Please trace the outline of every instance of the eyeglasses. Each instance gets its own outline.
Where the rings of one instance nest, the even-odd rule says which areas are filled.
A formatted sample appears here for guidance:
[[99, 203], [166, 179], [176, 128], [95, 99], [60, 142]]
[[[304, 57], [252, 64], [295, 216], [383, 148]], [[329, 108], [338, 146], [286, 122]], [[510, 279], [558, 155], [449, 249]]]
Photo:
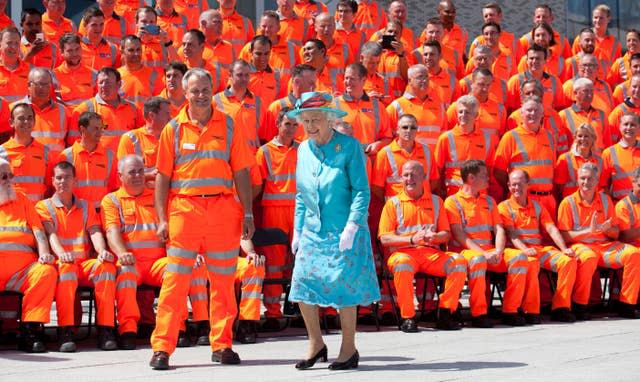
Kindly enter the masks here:
[[0, 179], [5, 180], [9, 179], [13, 179], [14, 178], [14, 174], [9, 172], [5, 172], [0, 175]]
[[417, 125], [406, 125], [404, 126], [399, 126], [400, 129], [405, 130], [416, 130], [418, 129]]

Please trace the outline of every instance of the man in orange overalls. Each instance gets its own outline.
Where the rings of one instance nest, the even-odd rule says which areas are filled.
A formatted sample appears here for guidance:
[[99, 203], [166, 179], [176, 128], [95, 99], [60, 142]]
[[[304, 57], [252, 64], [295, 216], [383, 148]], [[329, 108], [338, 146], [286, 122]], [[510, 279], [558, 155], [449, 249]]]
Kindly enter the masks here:
[[209, 73], [202, 69], [192, 68], [183, 76], [188, 103], [161, 133], [158, 149], [155, 205], [159, 221], [157, 233], [162, 240], [168, 240], [167, 251], [168, 262], [159, 299], [156, 326], [151, 339], [153, 354], [149, 365], [155, 369], [165, 370], [169, 368], [169, 356], [174, 351], [181, 319], [185, 308], [183, 302], [187, 295], [197, 253], [204, 253], [210, 282], [210, 312], [212, 361], [227, 364], [240, 364], [240, 357], [232, 349], [232, 327], [237, 311], [233, 285], [237, 262], [240, 238], [249, 239], [253, 234], [254, 228], [249, 170], [256, 161], [240, 129], [234, 127], [234, 121], [219, 111], [212, 101], [212, 81]]

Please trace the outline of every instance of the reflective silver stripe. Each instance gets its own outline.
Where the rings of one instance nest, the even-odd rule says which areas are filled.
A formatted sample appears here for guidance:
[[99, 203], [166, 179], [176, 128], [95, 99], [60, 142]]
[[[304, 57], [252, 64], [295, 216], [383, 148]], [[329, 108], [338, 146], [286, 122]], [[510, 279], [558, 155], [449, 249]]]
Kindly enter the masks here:
[[573, 224], [573, 230], [576, 231], [580, 230], [581, 226], [580, 224], [579, 215], [577, 210], [577, 206], [574, 198], [573, 195], [571, 195], [567, 197], [567, 201], [571, 209]]
[[76, 281], [78, 280], [77, 275], [74, 271], [70, 271], [72, 272], [59, 273], [58, 281], [60, 282], [69, 281]]
[[143, 155], [141, 147], [138, 138], [133, 132], [129, 131], [123, 135], [126, 136], [130, 139], [132, 144], [134, 147], [135, 154], [141, 157], [143, 157]]
[[24, 251], [33, 253], [35, 250], [31, 247], [27, 245], [14, 243], [0, 243], [0, 251]]
[[63, 245], [69, 246], [74, 245], [80, 245], [85, 243], [84, 236], [84, 235], [79, 237], [73, 238], [59, 238], [60, 243]]
[[169, 263], [166, 268], [166, 272], [169, 273], [176, 273], [188, 275], [191, 275], [193, 267], [185, 266], [177, 264]]
[[83, 180], [77, 179], [79, 180], [76, 180], [78, 186], [81, 187], [104, 187], [108, 184], [106, 180]]
[[206, 278], [197, 277], [193, 277], [190, 284], [192, 286], [206, 286], [208, 281], [207, 280]]
[[261, 299], [262, 297], [262, 293], [258, 292], [244, 292], [244, 290], [241, 294], [241, 298], [246, 299], [253, 298], [257, 299]]
[[239, 253], [239, 248], [235, 248], [235, 249], [227, 251], [209, 251], [205, 252], [206, 257], [211, 259], [218, 260], [225, 260], [232, 259], [237, 257]]
[[162, 248], [163, 244], [160, 240], [142, 240], [138, 241], [134, 241], [126, 242], [126, 245], [127, 249], [141, 249], [158, 248]]
[[197, 254], [197, 252], [180, 248], [172, 247], [168, 247], [167, 250], [167, 256], [172, 256], [187, 259], [195, 259]]
[[263, 301], [265, 305], [266, 304], [275, 304], [280, 302], [280, 297], [264, 297]]
[[27, 268], [12, 275], [9, 279], [5, 285], [5, 290], [14, 291], [20, 291], [30, 271], [34, 267], [39, 263], [33, 261]]
[[216, 178], [193, 178], [195, 179], [177, 180], [172, 180], [170, 183], [171, 188], [174, 189], [191, 188], [205, 186], [221, 186], [232, 187], [233, 181], [228, 179]]
[[295, 193], [264, 193], [262, 197], [262, 200], [266, 201], [268, 200], [272, 201], [277, 200], [295, 200]]
[[209, 298], [207, 293], [201, 292], [203, 293], [189, 294], [189, 297], [190, 301], [194, 302], [195, 301], [208, 301]]
[[27, 233], [32, 234], [33, 233], [32, 229], [28, 227], [16, 226], [0, 226], [0, 232], [16, 232]]
[[137, 274], [137, 271], [135, 266], [131, 265], [123, 265], [119, 267], [118, 274], [126, 273], [130, 273]]
[[111, 200], [118, 210], [121, 227], [121, 232], [123, 232], [125, 226], [124, 222], [124, 218], [121, 205], [114, 192], [111, 193], [107, 195]]
[[36, 183], [40, 184], [44, 183], [44, 177], [42, 176], [15, 176], [14, 178], [14, 182], [19, 183]]
[[99, 275], [93, 278], [93, 280], [94, 284], [105, 281], [110, 281], [115, 282], [116, 278], [114, 273], [106, 272], [104, 272]]
[[223, 103], [219, 92], [218, 94], [215, 94], [213, 98], [215, 102], [218, 109], [222, 112], [226, 114], [224, 106], [224, 103]]
[[111, 129], [109, 130], [103, 130], [102, 135], [102, 137], [121, 137], [122, 135], [128, 131], [129, 130], [121, 130]]
[[509, 268], [507, 273], [510, 274], [526, 274], [528, 269], [527, 267], [512, 267], [514, 268]]
[[415, 271], [412, 265], [410, 264], [405, 264], [398, 264], [393, 266], [393, 273], [405, 271], [413, 273], [415, 273]]
[[626, 204], [626, 206], [628, 209], [629, 213], [630, 225], [631, 228], [634, 228], [636, 219], [635, 212], [631, 201], [629, 197], [629, 196], [626, 197], [621, 200]]
[[207, 268], [209, 272], [218, 274], [223, 275], [232, 275], [235, 273], [236, 269], [236, 265], [228, 266], [215, 266], [207, 264]]
[[57, 216], [56, 211], [50, 199], [45, 199], [44, 203], [48, 211], [52, 218], [52, 223], [54, 227], [54, 231], [58, 232], [57, 231], [58, 227]]
[[448, 274], [457, 273], [465, 273], [467, 272], [467, 268], [463, 265], [457, 265], [447, 271], [447, 276]]
[[242, 284], [243, 286], [250, 285], [258, 285], [258, 286], [262, 285], [263, 279], [262, 277], [249, 277], [251, 278], [244, 279], [242, 280]]
[[[389, 164], [392, 173], [391, 176], [387, 177], [386, 182], [389, 183], [397, 183], [401, 182], [401, 178], [399, 172], [398, 166], [390, 146], [388, 145], [384, 147], [384, 148]], [[424, 170], [427, 171], [429, 170]]]
[[131, 280], [122, 280], [116, 284], [116, 290], [129, 289], [137, 289], [137, 284], [135, 281]]
[[482, 269], [471, 272], [470, 272], [468, 276], [469, 280], [474, 280], [478, 278], [484, 278], [486, 274], [486, 270], [485, 269]]
[[150, 230], [153, 231], [157, 230], [157, 224], [153, 223], [147, 223], [139, 224], [138, 223], [134, 224], [124, 225], [122, 228], [122, 232], [128, 232], [126, 233], [141, 231], [146, 231]]

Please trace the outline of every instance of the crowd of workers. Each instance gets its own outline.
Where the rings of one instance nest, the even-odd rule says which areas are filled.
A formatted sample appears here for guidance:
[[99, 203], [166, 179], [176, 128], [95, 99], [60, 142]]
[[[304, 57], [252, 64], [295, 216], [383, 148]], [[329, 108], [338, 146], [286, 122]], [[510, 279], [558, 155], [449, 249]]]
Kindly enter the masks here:
[[[220, 9], [210, 9], [203, 0], [156, 0], [154, 9], [140, 0], [101, 0], [84, 12], [79, 27], [64, 16], [65, 0], [43, 0], [45, 12], [24, 8], [18, 29], [4, 12], [6, 0], [0, 3], [0, 289], [23, 293], [20, 348], [28, 352], [46, 351], [41, 338], [42, 324], [49, 322], [52, 302], [56, 300], [59, 351], [74, 351], [75, 297], [78, 286], [95, 287], [99, 347], [106, 350], [135, 348], [137, 327], [148, 304], [137, 305], [136, 288], [141, 285], [162, 286], [152, 344], [156, 355], [191, 343], [185, 327], [188, 295], [199, 344], [211, 344], [214, 362], [239, 363], [240, 359], [231, 349], [232, 327], [239, 311], [236, 339], [253, 343], [263, 303], [266, 331], [280, 328], [282, 285], [262, 285], [263, 278], [288, 278], [292, 261], [287, 245], [254, 248], [250, 238], [255, 228], [278, 228], [291, 238], [296, 200], [296, 149], [306, 135], [300, 123], [286, 114], [307, 91], [332, 93], [335, 108], [347, 114], [334, 128], [359, 140], [367, 158], [371, 196], [369, 226], [382, 264], [394, 278], [390, 288], [383, 285], [379, 309], [361, 308], [361, 314], [389, 315], [398, 304], [402, 331], [417, 332], [413, 275], [422, 272], [446, 278], [438, 300], [437, 329], [452, 330], [462, 326], [456, 313], [461, 289], [468, 284], [472, 326], [489, 327], [494, 323], [487, 315], [487, 271], [506, 274], [501, 322], [508, 325], [540, 324], [540, 302], [551, 301], [551, 320], [566, 322], [590, 319], [589, 304], [599, 297], [597, 268], [623, 269], [618, 287], [612, 290], [621, 317], [639, 318], [636, 306], [640, 283], [640, 151], [640, 31], [628, 30], [624, 46], [606, 30], [612, 14], [605, 4], [593, 8], [592, 28], [582, 29], [572, 42], [553, 28], [553, 10], [544, 3], [533, 8], [532, 30], [519, 38], [503, 29], [501, 7], [493, 2], [482, 6], [483, 26], [471, 43], [469, 33], [455, 22], [456, 8], [451, 0], [440, 1], [419, 36], [406, 26], [408, 8], [402, 0], [391, 1], [386, 9], [376, 0], [340, 0], [333, 15], [320, 0], [277, 0], [277, 10], [264, 11], [256, 26], [235, 10], [236, 0], [220, 0]], [[558, 275], [551, 295], [538, 279], [542, 269]], [[238, 309], [233, 283], [241, 289]]]

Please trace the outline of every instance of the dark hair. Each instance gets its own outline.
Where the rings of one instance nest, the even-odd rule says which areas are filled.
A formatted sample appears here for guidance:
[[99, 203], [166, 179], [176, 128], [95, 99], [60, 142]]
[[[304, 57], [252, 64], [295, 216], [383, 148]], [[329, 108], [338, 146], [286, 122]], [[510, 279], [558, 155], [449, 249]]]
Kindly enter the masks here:
[[144, 102], [143, 109], [143, 116], [146, 118], [150, 112], [156, 113], [159, 112], [163, 104], [171, 104], [168, 100], [161, 97], [155, 96], [151, 97]]
[[309, 71], [316, 72], [315, 68], [307, 64], [299, 64], [295, 66], [294, 67], [292, 71], [291, 78], [297, 78], [302, 76], [304, 72]]
[[142, 13], [145, 13], [150, 12], [154, 14], [157, 21], [157, 13], [155, 9], [149, 6], [143, 6], [138, 8], [135, 14], [135, 22], [137, 23], [139, 19], [139, 15]]
[[23, 102], [21, 102], [16, 104], [11, 108], [10, 115], [10, 119], [13, 120], [15, 110], [19, 108], [26, 108], [30, 110], [31, 110], [32, 115], [35, 117], [35, 112], [32, 105], [29, 103]]
[[284, 106], [279, 112], [277, 116], [276, 124], [277, 128], [282, 122], [287, 113], [293, 109], [287, 106]]
[[353, 13], [357, 13], [358, 8], [358, 4], [356, 1], [352, 0], [340, 0], [337, 5], [336, 7], [336, 11], [340, 5], [345, 6], [346, 6], [351, 8]]
[[177, 61], [172, 61], [164, 67], [164, 73], [165, 73], [172, 69], [180, 71], [183, 75], [187, 72], [188, 68], [183, 62]]
[[326, 55], [327, 48], [323, 41], [313, 38], [306, 41], [305, 40], [305, 44], [309, 42], [313, 43], [319, 50], [323, 51], [323, 54]]
[[41, 17], [42, 17], [42, 13], [38, 10], [34, 8], [25, 8], [21, 13], [21, 17], [20, 24], [22, 25], [25, 21], [26, 17], [29, 16], [37, 15]]
[[494, 76], [492, 72], [487, 68], [477, 68], [473, 70], [472, 75], [472, 79], [475, 80], [477, 76], [477, 75], [481, 75], [489, 77], [494, 78]]
[[635, 54], [631, 55], [630, 60], [631, 61], [636, 60], [640, 60], [640, 53], [633, 53]]
[[425, 26], [430, 24], [433, 25], [437, 25], [444, 26], [444, 25], [442, 21], [439, 17], [433, 17], [431, 18], [430, 18], [426, 21]]
[[537, 9], [544, 9], [548, 11], [550, 15], [554, 15], [553, 14], [552, 8], [549, 5], [545, 3], [542, 3], [535, 6], [534, 11]]
[[137, 42], [141, 44], [142, 44], [142, 42], [140, 38], [135, 35], [132, 35], [131, 34], [124, 36], [121, 40], [121, 47], [120, 45], [121, 50], [124, 50], [124, 48], [127, 42]]
[[263, 35], [257, 35], [251, 40], [250, 45], [250, 51], [252, 52], [254, 49], [255, 44], [259, 44], [268, 45], [270, 50], [272, 48], [272, 44], [271, 40], [267, 37]]
[[187, 34], [191, 34], [195, 36], [198, 41], [199, 44], [201, 45], [205, 43], [206, 41], [206, 37], [203, 32], [198, 29], [190, 29], [184, 33]]
[[119, 71], [114, 68], [110, 67], [103, 67], [97, 72], [96, 79], [99, 74], [111, 75], [115, 76], [116, 80], [116, 82], [120, 82], [121, 80], [121, 76]]
[[485, 4], [482, 9], [494, 9], [499, 13], [497, 14], [502, 14], [502, 10], [498, 3], [494, 2], [490, 2], [486, 4]]
[[279, 23], [280, 21], [280, 17], [276, 11], [272, 10], [267, 10], [262, 13], [261, 18], [265, 17], [269, 17], [273, 19], [277, 22]]
[[488, 21], [482, 25], [481, 31], [484, 32], [484, 29], [487, 27], [491, 26], [496, 28], [499, 34], [501, 31], [501, 26], [497, 23], [493, 21]]
[[64, 160], [59, 162], [54, 166], [53, 170], [55, 171], [55, 169], [66, 170], [71, 170], [72, 173], [75, 178], [76, 174], [76, 170], [73, 164], [67, 161]]
[[231, 75], [235, 69], [235, 68], [239, 66], [242, 67], [249, 67], [250, 65], [245, 60], [241, 59], [237, 59], [233, 61], [229, 67], [229, 75]]
[[61, 51], [64, 51], [66, 45], [71, 43], [75, 43], [79, 44], [81, 43], [81, 39], [79, 35], [72, 33], [65, 33], [60, 37], [59, 42], [59, 46]]
[[430, 47], [435, 47], [440, 55], [442, 52], [442, 47], [440, 43], [438, 41], [434, 40], [426, 40], [423, 44], [423, 48]]
[[638, 39], [640, 39], [640, 31], [639, 31], [636, 29], [632, 28], [628, 30], [627, 31], [625, 35], [631, 33], [635, 34]]
[[82, 127], [87, 128], [89, 125], [91, 120], [97, 120], [102, 121], [102, 117], [98, 114], [94, 112], [89, 111], [85, 111], [79, 116], [78, 121], [78, 127]]
[[81, 20], [83, 24], [83, 25], [87, 26], [86, 25], [92, 17], [104, 17], [104, 14], [99, 8], [91, 7], [87, 9], [86, 10], [83, 15]]
[[460, 170], [461, 174], [462, 181], [466, 183], [468, 179], [469, 175], [477, 175], [483, 167], [486, 168], [485, 162], [481, 160], [466, 160], [462, 165]]
[[537, 44], [533, 44], [528, 48], [527, 52], [527, 56], [530, 51], [538, 52], [542, 52], [544, 55], [545, 61], [548, 57], [548, 54], [547, 49]]
[[368, 71], [365, 66], [360, 63], [353, 63], [348, 65], [347, 64], [345, 71], [349, 69], [355, 70], [361, 78], [366, 78], [368, 73]]
[[548, 33], [550, 37], [549, 46], [553, 46], [557, 43], [555, 40], [554, 36], [554, 32], [552, 28], [549, 24], [542, 22], [540, 22], [535, 24], [533, 28], [532, 27], [531, 35], [532, 41], [533, 39], [535, 30], [539, 28], [541, 28], [545, 29]]

